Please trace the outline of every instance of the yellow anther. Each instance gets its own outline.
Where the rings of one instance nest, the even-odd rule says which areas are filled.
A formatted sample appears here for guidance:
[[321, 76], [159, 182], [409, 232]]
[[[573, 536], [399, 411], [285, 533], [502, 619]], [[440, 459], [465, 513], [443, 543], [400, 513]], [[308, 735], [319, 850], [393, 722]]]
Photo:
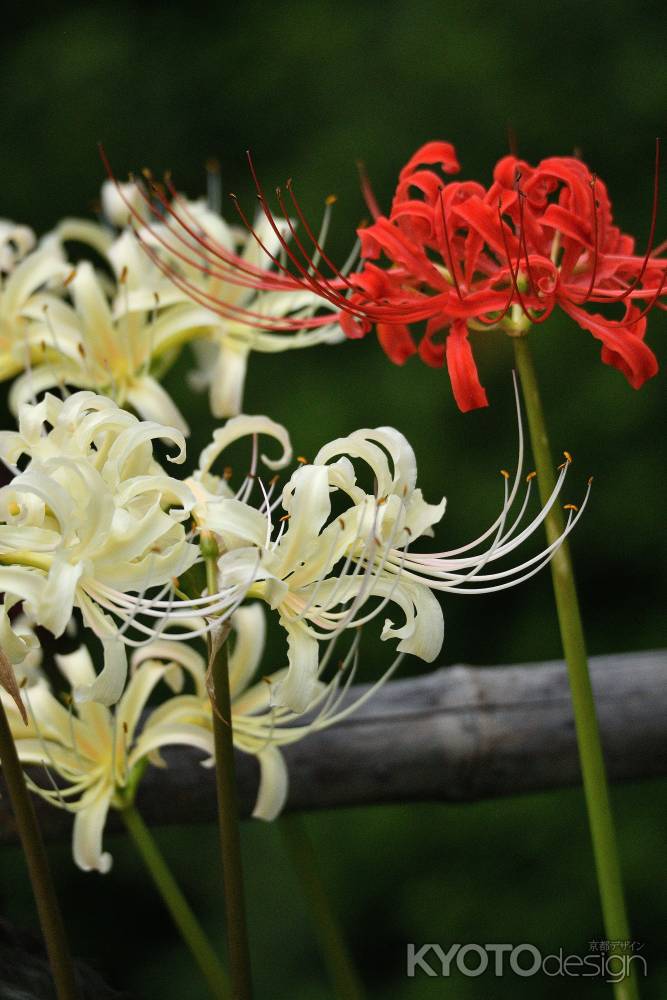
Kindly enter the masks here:
[[231, 466], [226, 466], [223, 471], [223, 480], [227, 480], [231, 479], [233, 474], [233, 470]]
[[124, 284], [126, 281], [128, 273], [128, 269], [126, 265], [122, 269], [119, 279], [119, 283]]
[[578, 508], [576, 505], [572, 504], [567, 504], [563, 505], [563, 510], [571, 510], [575, 512], [578, 512]]
[[297, 462], [302, 465], [308, 464], [308, 459], [303, 456], [297, 456]]
[[78, 352], [82, 358], [85, 358], [86, 354], [83, 344], [79, 343], [77, 347]]
[[377, 505], [378, 507], [386, 504], [388, 499], [388, 498], [387, 494], [377, 500]]
[[590, 476], [587, 481], [587, 485], [590, 487], [592, 484], [594, 476]]
[[206, 161], [205, 168], [208, 173], [213, 173], [218, 174], [221, 170], [221, 166], [219, 160], [213, 157], [209, 157]]
[[66, 287], [72, 282], [76, 275], [76, 270], [74, 267], [69, 273], [66, 277], [63, 282], [63, 286]]
[[335, 204], [337, 201], [337, 195], [333, 194], [329, 194], [326, 198], [324, 203], [328, 206]]
[[564, 451], [563, 453], [568, 463], [572, 463], [573, 459], [571, 455], [568, 451]]
[[339, 524], [340, 524], [342, 530], [346, 529], [345, 528], [345, 522], [342, 516], [341, 515], [338, 519]]
[[529, 482], [538, 475], [536, 471], [531, 471], [526, 477], [526, 482]]
[[500, 474], [507, 480], [509, 480], [510, 476], [509, 472], [504, 469], [500, 469]]
[[126, 721], [123, 721], [122, 727], [123, 729], [124, 734], [127, 735], [129, 731], [128, 725]]
[[21, 506], [15, 501], [11, 501], [8, 506], [8, 509], [11, 516], [18, 516], [21, 512]]
[[291, 515], [290, 514], [286, 514], [282, 516], [279, 519], [280, 522], [285, 522], [289, 520]]

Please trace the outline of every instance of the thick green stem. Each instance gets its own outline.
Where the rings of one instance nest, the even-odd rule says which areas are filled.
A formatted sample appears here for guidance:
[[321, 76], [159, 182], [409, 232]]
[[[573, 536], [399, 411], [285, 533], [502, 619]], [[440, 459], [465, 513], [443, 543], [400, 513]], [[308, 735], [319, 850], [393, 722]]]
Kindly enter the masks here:
[[364, 990], [348, 950], [340, 924], [332, 909], [321, 878], [314, 848], [303, 819], [295, 814], [281, 819], [280, 826], [285, 843], [306, 895], [314, 922], [314, 930], [338, 1000], [364, 1000]]
[[[229, 682], [227, 644], [224, 637], [212, 633], [210, 645], [211, 656], [210, 667], [212, 695], [212, 709], [219, 830], [225, 891], [225, 905], [229, 966], [233, 1000], [251, 1000], [252, 994], [251, 968], [247, 929], [235, 771], [230, 687]], [[202, 537], [201, 546], [206, 562], [208, 592], [212, 594], [217, 591], [217, 547], [213, 537]]]
[[0, 762], [28, 869], [58, 1000], [78, 1000], [79, 993], [63, 921], [58, 903], [45, 849], [5, 711], [0, 698]]
[[218, 1000], [229, 1000], [230, 994], [226, 973], [210, 943], [189, 906], [164, 859], [150, 831], [134, 806], [130, 805], [124, 808], [121, 813], [126, 826], [167, 908], [208, 984], [211, 995]]
[[[605, 929], [609, 941], [628, 941], [630, 937], [625, 905], [622, 880], [605, 767], [588, 665], [585, 642], [569, 547], [566, 540], [555, 553], [551, 561], [551, 570], [562, 644], [569, 675], [580, 761]], [[527, 336], [514, 339], [516, 364], [520, 377], [541, 499], [544, 504], [554, 489], [555, 473], [538, 385]], [[548, 542], [553, 542], [563, 531], [565, 521], [559, 504], [553, 504], [545, 523]], [[637, 982], [630, 964], [630, 975], [613, 986], [616, 1000], [638, 1000]]]

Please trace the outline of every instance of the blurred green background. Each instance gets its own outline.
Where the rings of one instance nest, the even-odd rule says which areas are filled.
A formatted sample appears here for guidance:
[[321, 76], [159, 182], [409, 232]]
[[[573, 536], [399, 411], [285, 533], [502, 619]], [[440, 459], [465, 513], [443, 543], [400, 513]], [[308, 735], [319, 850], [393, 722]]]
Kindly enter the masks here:
[[[193, 196], [203, 192], [205, 158], [221, 160], [225, 188], [254, 204], [243, 152], [250, 147], [268, 188], [291, 176], [310, 215], [317, 218], [327, 193], [339, 195], [328, 249], [342, 262], [364, 211], [354, 161], [364, 159], [381, 205], [388, 205], [398, 170], [420, 143], [436, 137], [455, 142], [465, 175], [487, 182], [495, 160], [506, 152], [508, 124], [516, 132], [520, 154], [530, 160], [578, 150], [609, 186], [618, 223], [645, 245], [650, 220], [654, 141], [663, 129], [667, 80], [664, 6], [658, 3], [562, 2], [550, 6], [443, 2], [308, 2], [280, 4], [138, 4], [102, 1], [5, 12], [0, 73], [3, 137], [1, 215], [45, 231], [66, 215], [89, 213], [104, 175], [95, 144], [101, 138], [119, 175], [137, 168], [172, 169], [180, 189]], [[551, 951], [586, 952], [589, 939], [603, 937], [581, 792], [573, 791], [465, 806], [428, 805], [332, 812], [308, 818], [324, 873], [371, 997], [391, 1000], [605, 996], [611, 990], [587, 979], [405, 979], [405, 942], [531, 942]], [[598, 343], [567, 321], [555, 317], [532, 334], [555, 449], [568, 448], [575, 458], [567, 499], [578, 500], [588, 473], [596, 476], [590, 508], [573, 541], [591, 654], [664, 647], [666, 450], [663, 374], [635, 393], [618, 372], [600, 364]], [[290, 428], [297, 453], [311, 455], [323, 441], [361, 426], [392, 423], [407, 434], [417, 453], [426, 498], [448, 497], [448, 511], [439, 538], [451, 547], [477, 534], [495, 514], [501, 493], [497, 469], [512, 464], [515, 448], [510, 342], [496, 334], [476, 334], [472, 341], [491, 407], [462, 416], [456, 409], [445, 373], [425, 368], [415, 359], [403, 370], [390, 365], [373, 339], [305, 352], [251, 358], [246, 411], [267, 413]], [[53, 851], [76, 949], [116, 984], [142, 1000], [198, 998], [203, 991], [150, 887], [121, 838], [110, 838], [117, 865], [107, 878], [76, 872], [66, 844]], [[330, 996], [301, 893], [275, 827], [246, 824], [243, 835], [259, 998], [316, 1000]], [[547, 573], [519, 590], [476, 600], [448, 598], [443, 663], [500, 664], [560, 655]], [[667, 996], [665, 870], [665, 782], [618, 787], [614, 794], [635, 939], [644, 942], [650, 973], [644, 997]], [[160, 839], [195, 903], [217, 935], [221, 932], [214, 830], [165, 830]], [[18, 924], [33, 925], [19, 852], [5, 848], [0, 863], [0, 911]], [[211, 432], [205, 401], [192, 403], [193, 457]], [[665, 365], [664, 314], [650, 317], [648, 341]], [[380, 670], [385, 651], [371, 647], [367, 674]], [[181, 370], [170, 374], [170, 388], [181, 392]], [[662, 208], [657, 233], [665, 237], [667, 212]]]

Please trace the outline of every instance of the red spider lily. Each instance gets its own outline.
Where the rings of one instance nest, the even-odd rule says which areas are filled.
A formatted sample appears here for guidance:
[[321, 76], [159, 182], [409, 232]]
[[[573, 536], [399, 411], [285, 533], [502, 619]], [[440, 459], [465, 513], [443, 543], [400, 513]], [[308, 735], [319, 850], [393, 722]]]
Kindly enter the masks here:
[[[327, 309], [340, 309], [340, 323], [349, 338], [361, 338], [375, 327], [381, 345], [391, 360], [400, 365], [416, 352], [431, 367], [447, 365], [456, 401], [462, 411], [487, 405], [468, 338], [469, 331], [499, 329], [513, 336], [523, 335], [531, 324], [545, 322], [557, 305], [602, 343], [601, 360], [619, 369], [635, 389], [658, 371], [656, 357], [644, 342], [647, 313], [659, 302], [667, 277], [667, 261], [653, 247], [658, 201], [659, 150], [657, 146], [653, 210], [647, 250], [643, 257], [634, 254], [634, 239], [614, 225], [606, 187], [578, 158], [550, 157], [534, 167], [511, 155], [498, 161], [489, 189], [476, 182], [446, 180], [460, 169], [454, 146], [445, 142], [429, 142], [419, 149], [401, 171], [388, 217], [381, 215], [365, 174], [361, 182], [374, 223], [359, 229], [362, 267], [348, 276], [333, 264], [305, 217], [290, 182], [277, 195], [282, 218], [273, 215], [250, 157], [249, 162], [263, 217], [280, 252], [274, 253], [234, 199], [241, 221], [254, 236], [273, 268], [253, 267], [193, 228], [168, 181], [169, 194], [149, 180], [151, 198], [145, 197], [147, 210], [158, 204], [160, 222], [167, 220], [171, 239], [161, 255], [146, 247], [158, 266], [196, 300], [221, 315], [265, 329], [284, 332], [329, 321], [331, 317], [270, 317], [209, 296], [187, 282], [179, 271], [178, 261], [239, 286], [289, 293], [297, 289], [312, 291]], [[591, 303], [623, 305], [624, 315], [620, 320], [583, 308]], [[135, 212], [136, 222], [151, 226]]]
[[[349, 312], [343, 321], [347, 336], [361, 337], [371, 329], [375, 308], [364, 310], [369, 298], [390, 307], [375, 324], [380, 343], [393, 361], [401, 365], [415, 352], [428, 364], [438, 368], [446, 360], [456, 400], [462, 411], [487, 405], [468, 339], [469, 330], [499, 328], [512, 335], [523, 335], [531, 323], [543, 323], [557, 305], [602, 343], [602, 361], [620, 369], [635, 389], [658, 371], [655, 356], [643, 341], [647, 314], [658, 302], [667, 278], [667, 261], [652, 254], [658, 194], [658, 155], [649, 248], [643, 258], [634, 254], [634, 240], [614, 226], [607, 189], [579, 159], [562, 157], [548, 158], [535, 168], [511, 155], [498, 161], [490, 188], [471, 182], [445, 181], [441, 175], [459, 171], [455, 150], [449, 143], [431, 142], [422, 147], [402, 170], [388, 217], [377, 216], [372, 225], [359, 230], [364, 268], [350, 278], [356, 289], [349, 302], [359, 307], [356, 315]], [[589, 303], [623, 303], [625, 315], [619, 321], [584, 308]], [[419, 320], [426, 320], [419, 343], [413, 325]], [[435, 338], [447, 330], [446, 340]], [[378, 266], [385, 259], [390, 267]]]

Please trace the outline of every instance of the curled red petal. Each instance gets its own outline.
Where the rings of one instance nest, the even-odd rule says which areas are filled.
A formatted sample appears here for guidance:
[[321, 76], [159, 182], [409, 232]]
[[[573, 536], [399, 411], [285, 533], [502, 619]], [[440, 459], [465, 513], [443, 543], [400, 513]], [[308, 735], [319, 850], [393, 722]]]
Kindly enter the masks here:
[[463, 412], [489, 405], [486, 393], [479, 380], [477, 369], [468, 338], [468, 330], [464, 321], [454, 321], [451, 326], [446, 342], [446, 354], [447, 366], [455, 399], [459, 409]]
[[[646, 380], [654, 376], [658, 370], [657, 358], [643, 340], [646, 326], [646, 317], [640, 315], [636, 306], [631, 305], [627, 307], [625, 320], [620, 324], [599, 314], [590, 314], [580, 307], [567, 303], [562, 303], [564, 310], [581, 326], [603, 343], [601, 358], [603, 362], [616, 368], [623, 373], [633, 388], [639, 389]], [[637, 316], [637, 322], [632, 322], [633, 316]]]
[[376, 328], [379, 343], [391, 361], [400, 366], [404, 365], [408, 359], [418, 351], [408, 327], [403, 324], [389, 324], [377, 323]]
[[457, 173], [460, 169], [454, 146], [450, 143], [441, 141], [430, 141], [418, 149], [401, 171], [399, 175], [399, 181], [403, 180], [418, 167], [427, 164], [439, 164], [445, 173]]

